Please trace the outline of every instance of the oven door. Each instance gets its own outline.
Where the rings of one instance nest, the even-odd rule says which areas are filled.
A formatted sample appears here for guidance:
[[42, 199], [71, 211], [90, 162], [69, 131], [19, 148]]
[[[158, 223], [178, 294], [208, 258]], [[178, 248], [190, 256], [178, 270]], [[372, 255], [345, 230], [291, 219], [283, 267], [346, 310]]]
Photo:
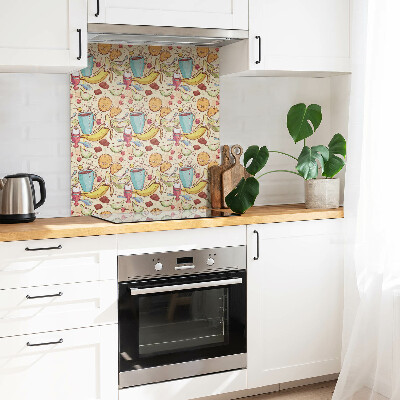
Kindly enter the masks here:
[[138, 385], [246, 367], [246, 272], [243, 270], [154, 279], [132, 282], [119, 283], [119, 375], [121, 388]]

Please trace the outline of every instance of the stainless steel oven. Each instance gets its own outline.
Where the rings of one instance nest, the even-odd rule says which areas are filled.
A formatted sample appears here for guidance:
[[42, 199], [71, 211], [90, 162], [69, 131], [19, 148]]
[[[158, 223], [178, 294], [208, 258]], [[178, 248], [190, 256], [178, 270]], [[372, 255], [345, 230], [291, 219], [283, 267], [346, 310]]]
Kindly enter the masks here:
[[246, 368], [247, 364], [246, 349], [246, 246], [230, 247], [125, 256], [118, 256], [119, 304], [119, 384], [121, 388], [230, 370]]

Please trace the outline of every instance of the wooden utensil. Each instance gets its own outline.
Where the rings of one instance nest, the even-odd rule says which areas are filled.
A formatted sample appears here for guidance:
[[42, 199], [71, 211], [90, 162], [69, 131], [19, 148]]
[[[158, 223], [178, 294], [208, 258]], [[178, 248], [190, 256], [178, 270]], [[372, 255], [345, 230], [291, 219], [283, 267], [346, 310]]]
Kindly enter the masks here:
[[222, 188], [222, 173], [228, 169], [233, 165], [230, 158], [230, 153], [229, 146], [224, 145], [222, 151], [222, 164], [218, 166], [213, 166], [209, 168], [209, 187], [211, 198], [211, 207], [218, 209], [223, 207]]
[[231, 152], [235, 160], [234, 165], [222, 173], [222, 192], [223, 208], [228, 208], [225, 201], [225, 197], [234, 189], [242, 178], [246, 178], [250, 176], [247, 172], [244, 166], [240, 164], [240, 158], [243, 153], [243, 148], [239, 145], [235, 145], [231, 147]]

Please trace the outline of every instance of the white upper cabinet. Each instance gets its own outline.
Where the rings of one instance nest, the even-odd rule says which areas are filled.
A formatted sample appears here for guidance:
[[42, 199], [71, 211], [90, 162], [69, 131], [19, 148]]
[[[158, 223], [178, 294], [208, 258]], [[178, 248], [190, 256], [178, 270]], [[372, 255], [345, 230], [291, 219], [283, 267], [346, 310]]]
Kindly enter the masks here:
[[71, 72], [85, 68], [87, 61], [87, 0], [37, 0], [33, 1], [19, 0], [7, 1], [0, 14], [0, 72]]
[[341, 335], [343, 300], [343, 261], [342, 220], [325, 220], [256, 225], [248, 226], [248, 388], [252, 388], [321, 376], [340, 372]]
[[139, 0], [135, 1], [129, 0], [89, 0], [89, 23], [98, 23], [119, 24], [186, 27], [209, 28], [236, 29], [248, 30], [248, 0], [171, 0], [167, 1], [163, 0], [151, 0], [153, 1]]
[[221, 75], [235, 74], [249, 76], [294, 76], [298, 75], [315, 76], [326, 76], [350, 72], [350, 0], [249, 0], [249, 40], [236, 43], [222, 48], [220, 54]]

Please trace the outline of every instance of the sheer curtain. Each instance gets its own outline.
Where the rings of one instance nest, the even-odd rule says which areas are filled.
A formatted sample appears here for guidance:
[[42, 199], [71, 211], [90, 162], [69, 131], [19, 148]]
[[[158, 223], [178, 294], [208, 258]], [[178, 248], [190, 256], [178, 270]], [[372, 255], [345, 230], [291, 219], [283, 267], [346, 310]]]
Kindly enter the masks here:
[[346, 248], [345, 265], [345, 304], [343, 344], [343, 366], [332, 400], [376, 400], [387, 399], [400, 400], [400, 193], [400, 0], [354, 0], [352, 45], [353, 61], [352, 91], [351, 96], [345, 199]]

